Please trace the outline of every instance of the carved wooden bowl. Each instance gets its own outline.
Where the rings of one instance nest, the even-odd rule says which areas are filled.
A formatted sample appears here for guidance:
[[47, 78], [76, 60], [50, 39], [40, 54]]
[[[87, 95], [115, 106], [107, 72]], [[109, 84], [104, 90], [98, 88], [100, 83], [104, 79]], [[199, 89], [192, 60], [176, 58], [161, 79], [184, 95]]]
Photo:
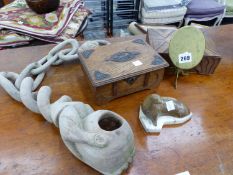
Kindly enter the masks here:
[[27, 3], [30, 8], [37, 13], [40, 14], [48, 13], [53, 11], [57, 10], [57, 9], [59, 6], [60, 0], [26, 0]]

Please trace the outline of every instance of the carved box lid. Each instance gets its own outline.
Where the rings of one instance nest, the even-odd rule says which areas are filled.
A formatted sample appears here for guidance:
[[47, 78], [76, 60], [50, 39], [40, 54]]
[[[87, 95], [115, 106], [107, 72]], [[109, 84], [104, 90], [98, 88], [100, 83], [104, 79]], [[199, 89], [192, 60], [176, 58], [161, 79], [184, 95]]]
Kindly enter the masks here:
[[80, 60], [86, 74], [94, 87], [100, 86], [121, 80], [153, 71], [169, 66], [169, 64], [149, 45], [142, 39], [134, 39], [132, 40], [118, 42], [108, 45], [99, 47], [95, 49], [91, 50], [87, 50], [81, 53], [80, 54]]

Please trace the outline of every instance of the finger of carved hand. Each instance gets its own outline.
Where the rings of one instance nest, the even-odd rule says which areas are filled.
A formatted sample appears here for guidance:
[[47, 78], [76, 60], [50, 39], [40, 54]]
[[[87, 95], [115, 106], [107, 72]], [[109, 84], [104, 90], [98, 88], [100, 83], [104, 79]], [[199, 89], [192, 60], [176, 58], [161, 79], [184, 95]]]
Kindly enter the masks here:
[[80, 115], [74, 106], [69, 105], [64, 108], [60, 114], [59, 121], [59, 126], [62, 136], [63, 134], [62, 138], [73, 143], [83, 143], [87, 144], [91, 146], [99, 147], [100, 148], [104, 147], [108, 145], [108, 137], [105, 135], [97, 133], [95, 133], [84, 130], [83, 125], [83, 121], [85, 121], [81, 119]]
[[81, 102], [74, 102], [70, 101], [66, 102], [61, 102], [60, 100], [62, 99], [59, 99], [59, 100], [52, 104], [51, 107], [51, 118], [53, 119], [54, 123], [56, 126], [58, 125], [57, 120], [57, 115], [59, 115], [64, 108], [68, 106], [70, 106], [74, 108], [75, 108], [76, 111], [75, 112], [79, 114], [80, 119], [83, 119], [93, 112], [95, 111], [87, 104], [85, 104]]
[[1, 73], [0, 76], [0, 86], [2, 86], [2, 87], [11, 97], [17, 101], [21, 102], [20, 94], [18, 90], [11, 81], [7, 79], [7, 78], [3, 76], [5, 74]]
[[82, 103], [83, 102], [73, 102], [73, 105], [78, 113], [80, 114], [78, 115], [82, 118], [80, 119], [83, 119], [89, 115], [90, 114], [94, 112], [94, 111], [91, 107], [90, 105]]
[[[59, 121], [58, 118], [59, 117], [61, 112], [63, 112], [63, 108], [64, 109], [69, 106], [72, 107], [72, 105], [71, 104], [75, 102], [59, 102], [57, 101], [51, 105], [51, 117], [53, 122], [56, 127], [59, 127], [60, 126], [58, 122]], [[77, 113], [76, 110], [75, 113]]]
[[[59, 126], [61, 134], [64, 139], [73, 143], [84, 143], [86, 142], [85, 135], [86, 132], [83, 129], [83, 125], [82, 121], [79, 116], [77, 112], [73, 106], [65, 106], [61, 112], [60, 111], [59, 122]], [[60, 104], [61, 106], [61, 103]]]
[[50, 100], [51, 92], [51, 88], [47, 86], [44, 86], [40, 88], [38, 93], [37, 100], [37, 104], [40, 112], [47, 121], [51, 123], [53, 122], [51, 116], [51, 107]]
[[[59, 121], [59, 126], [62, 137], [65, 142], [68, 141], [72, 143], [84, 143], [93, 146], [102, 147], [106, 145], [105, 139], [102, 139], [102, 136], [98, 137], [96, 133], [91, 133], [87, 131], [84, 130], [83, 125], [83, 121], [79, 115], [79, 114], [76, 109], [72, 106], [69, 105], [64, 108], [60, 114]], [[71, 146], [74, 144], [70, 145]]]
[[34, 96], [32, 92], [33, 84], [33, 79], [31, 77], [27, 77], [25, 78], [24, 78], [21, 84], [20, 89], [20, 97], [21, 99], [23, 104], [29, 109], [33, 112], [38, 113], [40, 113], [38, 108], [36, 100], [35, 101]]
[[[46, 114], [43, 115], [45, 115], [44, 117], [48, 116], [49, 118], [48, 120], [52, 122], [53, 122], [56, 127], [59, 127], [58, 119], [61, 112], [66, 106], [70, 105], [70, 102], [73, 100], [68, 96], [63, 96], [55, 102], [51, 104], [50, 104], [49, 100], [51, 92], [50, 93], [47, 89], [47, 92], [44, 92], [44, 98], [48, 98], [47, 100], [43, 100], [41, 97], [41, 102], [39, 103], [45, 103], [45, 102], [48, 104], [43, 106], [48, 106], [49, 104], [49, 108], [47, 108], [47, 111], [49, 110], [49, 114], [48, 111], [46, 116]], [[38, 102], [40, 101], [38, 97]], [[46, 91], [45, 89], [44, 91]], [[41, 112], [43, 112], [42, 110]]]
[[72, 100], [72, 98], [66, 95], [64, 95], [58, 99], [55, 103], [69, 102], [73, 101]]

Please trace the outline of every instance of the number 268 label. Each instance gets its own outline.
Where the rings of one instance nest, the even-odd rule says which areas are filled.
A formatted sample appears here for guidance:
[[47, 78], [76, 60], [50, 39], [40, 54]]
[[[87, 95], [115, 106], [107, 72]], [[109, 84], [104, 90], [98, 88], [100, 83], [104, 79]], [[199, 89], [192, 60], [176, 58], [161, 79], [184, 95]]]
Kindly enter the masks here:
[[181, 63], [187, 63], [192, 62], [192, 54], [188, 52], [184, 52], [186, 53], [179, 54], [178, 59], [179, 59], [179, 63], [183, 64]]

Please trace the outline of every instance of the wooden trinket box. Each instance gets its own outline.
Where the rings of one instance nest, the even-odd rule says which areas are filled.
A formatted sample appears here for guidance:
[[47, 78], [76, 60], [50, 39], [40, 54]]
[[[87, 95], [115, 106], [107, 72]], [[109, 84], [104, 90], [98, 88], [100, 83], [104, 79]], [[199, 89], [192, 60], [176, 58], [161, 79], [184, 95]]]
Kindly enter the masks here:
[[[194, 72], [195, 72], [199, 74], [208, 75], [213, 74], [219, 63], [220, 63], [221, 59], [220, 55], [216, 52], [217, 48], [212, 40], [208, 35], [208, 28], [206, 29], [201, 29], [205, 37], [206, 43], [206, 47], [203, 59], [202, 60], [198, 65], [191, 70], [189, 71]], [[150, 29], [148, 30], [147, 39], [148, 43], [169, 63], [172, 67], [173, 64], [170, 59], [168, 51], [169, 47], [169, 44], [173, 34], [177, 29], [171, 28], [172, 29], [166, 28], [168, 29]]]
[[80, 61], [84, 72], [87, 76], [92, 88], [94, 89], [95, 96], [97, 104], [101, 105], [113, 99], [146, 89], [150, 89], [158, 86], [160, 82], [163, 78], [164, 72], [164, 68], [170, 65], [149, 45], [142, 39], [135, 39], [121, 42], [117, 42], [109, 45], [99, 47], [94, 50], [87, 50], [81, 53], [80, 54]]

